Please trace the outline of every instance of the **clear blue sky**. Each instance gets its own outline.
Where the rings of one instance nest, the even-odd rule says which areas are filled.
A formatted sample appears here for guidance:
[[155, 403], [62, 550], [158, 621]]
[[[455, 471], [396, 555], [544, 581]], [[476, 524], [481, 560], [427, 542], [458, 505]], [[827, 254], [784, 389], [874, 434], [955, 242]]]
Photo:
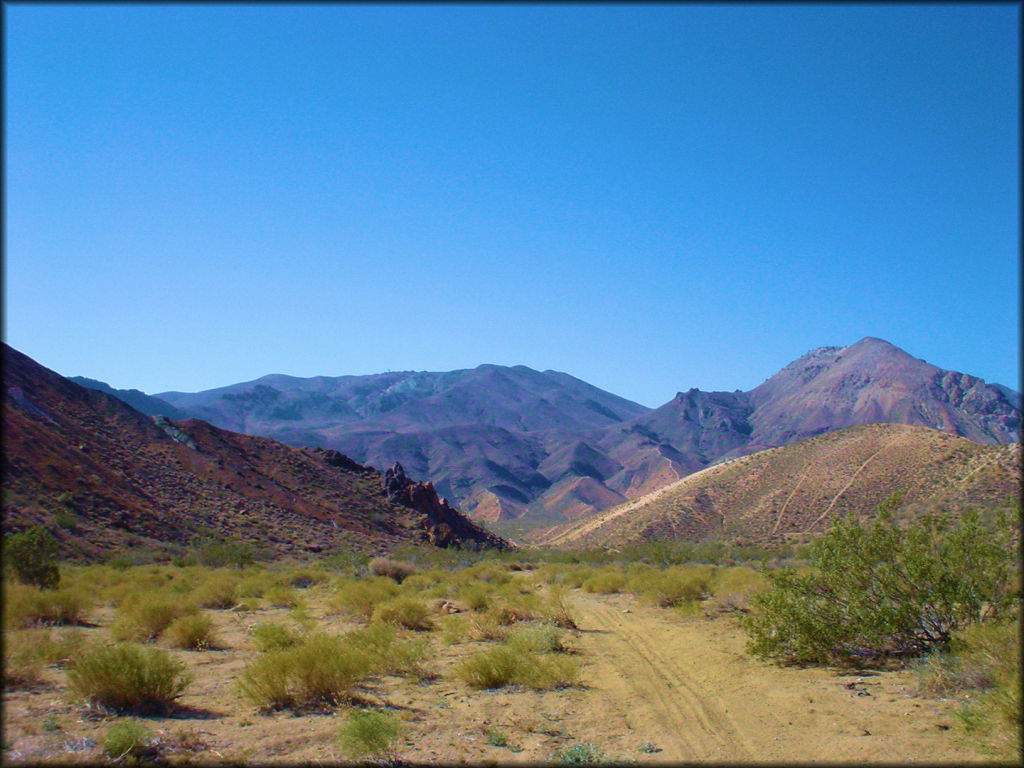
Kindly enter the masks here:
[[12, 5], [5, 11], [5, 341], [51, 368], [149, 392], [207, 389], [276, 372], [303, 376], [465, 368], [486, 362], [558, 369], [652, 407], [687, 389], [749, 389], [809, 349], [879, 336], [930, 362], [1016, 387], [1019, 381], [1019, 9], [1016, 5], [486, 6]]

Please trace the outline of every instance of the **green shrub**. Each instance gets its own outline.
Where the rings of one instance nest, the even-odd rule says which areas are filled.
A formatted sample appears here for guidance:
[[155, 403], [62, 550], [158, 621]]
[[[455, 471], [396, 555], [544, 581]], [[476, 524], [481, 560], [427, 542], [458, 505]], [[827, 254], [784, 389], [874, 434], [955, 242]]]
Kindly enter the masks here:
[[342, 747], [347, 756], [354, 760], [373, 760], [389, 764], [398, 764], [397, 744], [402, 732], [401, 724], [393, 714], [379, 711], [356, 711], [351, 714], [342, 727], [339, 738]]
[[647, 601], [663, 608], [675, 607], [683, 603], [702, 599], [707, 595], [713, 571], [712, 566], [671, 566], [662, 571], [652, 570], [634, 574], [628, 587]]
[[251, 630], [254, 639], [258, 650], [264, 652], [283, 649], [295, 645], [299, 640], [298, 636], [282, 624], [261, 622], [254, 625]]
[[206, 650], [216, 647], [216, 642], [214, 632], [214, 624], [211, 618], [206, 614], [199, 613], [182, 616], [174, 620], [163, 633], [165, 640], [173, 647], [189, 650]]
[[390, 624], [413, 630], [431, 630], [434, 626], [430, 610], [425, 604], [414, 598], [400, 597], [377, 606], [372, 614], [372, 622]]
[[370, 619], [376, 606], [399, 595], [400, 589], [394, 581], [385, 577], [377, 577], [368, 579], [348, 581], [341, 584], [330, 598], [329, 602], [335, 608], [365, 620]]
[[36, 525], [24, 531], [6, 536], [3, 543], [3, 555], [6, 566], [12, 569], [16, 577], [21, 583], [37, 586], [44, 589], [54, 589], [59, 585], [60, 577], [57, 561], [59, 546], [55, 538], [44, 527]]
[[868, 527], [839, 519], [830, 532], [809, 548], [812, 570], [802, 573], [787, 568], [766, 573], [771, 588], [751, 599], [752, 612], [742, 619], [750, 637], [748, 650], [756, 655], [797, 663], [872, 662], [886, 655], [906, 657], [948, 647], [954, 631], [1003, 615], [1012, 608], [1015, 596], [1010, 588], [1016, 563], [1009, 518], [1002, 517], [986, 525], [975, 512], [966, 512], [958, 522], [948, 517], [926, 516], [907, 529], [899, 527], [886, 512]]
[[266, 709], [294, 708], [322, 703], [337, 704], [350, 697], [352, 687], [375, 672], [372, 655], [339, 637], [318, 634], [307, 637], [292, 647], [267, 652], [256, 659], [245, 668], [239, 682], [239, 687], [243, 695], [259, 707]]
[[608, 570], [606, 569], [595, 573], [582, 582], [581, 586], [583, 590], [589, 593], [618, 593], [625, 585], [627, 580], [625, 574], [617, 570]]
[[458, 590], [458, 599], [470, 610], [477, 611], [481, 611], [485, 610], [489, 607], [491, 598], [489, 585], [482, 583], [465, 584]]
[[135, 759], [140, 758], [153, 739], [153, 734], [145, 725], [137, 720], [131, 719], [118, 722], [110, 727], [104, 737], [102, 745], [105, 752], [111, 759]]
[[381, 558], [374, 558], [368, 563], [369, 571], [375, 575], [386, 577], [393, 579], [396, 583], [401, 584], [405, 578], [413, 574], [416, 570], [412, 565], [408, 563]]
[[232, 574], [222, 573], [213, 573], [192, 592], [192, 600], [198, 607], [214, 609], [228, 609], [237, 605], [239, 578]]
[[299, 599], [294, 588], [282, 586], [273, 586], [266, 590], [264, 597], [269, 605], [276, 608], [292, 608], [299, 604]]
[[194, 605], [188, 604], [175, 597], [166, 595], [149, 597], [134, 595], [124, 601], [118, 609], [118, 617], [111, 626], [111, 634], [114, 639], [120, 641], [151, 641], [163, 632], [177, 619], [183, 616], [196, 613], [197, 609]]
[[86, 613], [92, 608], [92, 600], [79, 588], [69, 587], [47, 590], [34, 586], [13, 583], [4, 585], [4, 618], [5, 626], [12, 628], [40, 625], [52, 626], [80, 624], [84, 623]]
[[497, 646], [475, 654], [462, 661], [456, 668], [456, 675], [470, 686], [476, 688], [487, 689], [519, 684], [538, 690], [545, 690], [577, 684], [579, 677], [578, 663], [571, 657], [531, 653], [506, 646]]
[[428, 652], [428, 640], [424, 638], [404, 640], [399, 638], [393, 625], [377, 623], [350, 632], [344, 635], [344, 641], [367, 653], [370, 658], [370, 665], [373, 670], [383, 673], [393, 673], [404, 674], [417, 678], [428, 676], [422, 663]]
[[80, 698], [113, 711], [166, 712], [176, 698], [180, 696], [190, 682], [184, 666], [161, 649], [144, 649], [133, 645], [95, 646], [83, 650], [66, 670], [70, 688]]
[[551, 624], [545, 623], [540, 623], [516, 630], [507, 637], [506, 642], [509, 646], [518, 651], [536, 653], [558, 652], [566, 650], [562, 642], [563, 631]]
[[559, 762], [565, 764], [582, 764], [586, 765], [601, 762], [604, 758], [603, 751], [591, 742], [581, 742], [561, 752], [556, 756]]

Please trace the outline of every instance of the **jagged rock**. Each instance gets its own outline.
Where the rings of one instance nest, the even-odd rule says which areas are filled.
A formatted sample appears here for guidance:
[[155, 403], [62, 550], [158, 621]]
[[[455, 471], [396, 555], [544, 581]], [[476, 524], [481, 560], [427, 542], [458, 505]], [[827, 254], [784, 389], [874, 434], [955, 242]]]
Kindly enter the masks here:
[[334, 449], [323, 450], [318, 448], [317, 451], [322, 461], [326, 464], [348, 470], [358, 472], [365, 472], [366, 468], [356, 462], [347, 456]]

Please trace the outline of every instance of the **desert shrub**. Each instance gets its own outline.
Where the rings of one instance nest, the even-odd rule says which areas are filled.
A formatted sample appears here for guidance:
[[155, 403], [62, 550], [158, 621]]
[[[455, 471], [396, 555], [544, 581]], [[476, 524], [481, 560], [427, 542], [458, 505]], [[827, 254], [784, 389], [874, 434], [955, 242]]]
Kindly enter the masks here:
[[592, 577], [595, 573], [595, 569], [588, 566], [580, 566], [563, 572], [561, 581], [567, 588], [580, 588], [586, 580]]
[[457, 594], [458, 600], [462, 602], [469, 610], [477, 611], [481, 611], [485, 610], [489, 607], [491, 599], [490, 594], [491, 591], [488, 585], [483, 583], [464, 584], [459, 590]]
[[570, 603], [567, 590], [564, 586], [555, 583], [548, 585], [546, 598], [541, 611], [541, 617], [559, 627], [567, 629], [577, 629], [577, 624]]
[[200, 613], [182, 616], [174, 620], [163, 633], [164, 640], [173, 647], [189, 650], [206, 650], [216, 647], [216, 641], [214, 631], [214, 624], [210, 616]]
[[967, 512], [957, 522], [948, 517], [925, 516], [909, 528], [900, 528], [887, 512], [880, 514], [873, 524], [862, 526], [847, 520], [838, 520], [829, 533], [812, 545], [809, 552], [812, 569], [803, 573], [786, 568], [765, 573], [771, 588], [751, 599], [752, 612], [742, 619], [750, 637], [749, 652], [794, 663], [870, 662], [886, 655], [905, 657], [948, 648], [953, 632], [1010, 612], [1015, 596], [1009, 587], [1016, 564], [1009, 518], [1001, 517], [987, 524], [975, 512]]
[[710, 616], [726, 613], [749, 613], [750, 600], [752, 596], [767, 589], [768, 584], [763, 574], [747, 566], [733, 566], [716, 569], [711, 580], [710, 589], [712, 596], [706, 607], [706, 614]]
[[559, 763], [572, 765], [576, 764], [583, 765], [588, 765], [598, 763], [604, 761], [604, 755], [602, 750], [591, 742], [581, 742], [560, 752], [556, 756]]
[[605, 569], [596, 572], [585, 580], [581, 584], [583, 590], [589, 593], [618, 593], [625, 585], [627, 580], [625, 574], [618, 570]]
[[700, 600], [707, 594], [713, 570], [711, 566], [671, 566], [661, 571], [654, 570], [638, 573], [629, 581], [629, 589], [647, 601], [662, 608], [678, 606], [684, 602]]
[[60, 577], [57, 561], [59, 546], [55, 538], [44, 527], [36, 525], [20, 532], [6, 536], [3, 543], [3, 558], [6, 566], [13, 571], [18, 581], [45, 589], [54, 589], [59, 585]]
[[7, 632], [4, 636], [4, 683], [6, 687], [25, 687], [40, 682], [44, 665], [64, 666], [72, 660], [83, 644], [83, 636], [79, 630], [66, 630], [55, 633], [49, 629], [34, 628]]
[[366, 620], [370, 619], [376, 606], [397, 596], [400, 591], [398, 585], [391, 579], [384, 577], [348, 581], [341, 584], [329, 599], [331, 606], [337, 609]]
[[387, 712], [371, 711], [356, 711], [350, 715], [340, 730], [339, 740], [346, 755], [353, 760], [373, 760], [388, 764], [398, 764], [397, 744], [402, 732], [401, 724], [393, 714]]
[[532, 653], [507, 646], [497, 646], [467, 657], [456, 668], [456, 675], [471, 687], [485, 689], [518, 684], [538, 690], [545, 690], [577, 684], [579, 677], [578, 662], [567, 656]]
[[213, 609], [228, 609], [234, 607], [237, 603], [239, 578], [233, 574], [214, 572], [192, 592], [192, 600], [198, 607]]
[[565, 650], [563, 643], [563, 631], [552, 624], [546, 623], [540, 623], [521, 628], [509, 634], [505, 642], [512, 648], [518, 651], [536, 653], [555, 652]]
[[285, 572], [283, 583], [286, 586], [298, 589], [305, 589], [323, 582], [327, 580], [327, 575], [324, 571], [317, 569], [300, 568]]
[[129, 599], [124, 600], [118, 609], [118, 615], [111, 627], [111, 635], [115, 640], [122, 641], [134, 640], [143, 642], [153, 640], [165, 630], [177, 619], [183, 616], [196, 613], [198, 609], [193, 605], [169, 595], [160, 595], [149, 597], [134, 595]]
[[375, 672], [372, 655], [341, 637], [316, 634], [306, 637], [292, 647], [268, 652], [258, 657], [245, 668], [239, 681], [240, 692], [251, 702], [264, 709], [296, 708], [320, 703], [337, 704], [349, 697], [353, 686]]
[[434, 626], [430, 610], [423, 602], [414, 598], [404, 597], [399, 597], [377, 606], [372, 615], [372, 622], [390, 624], [413, 630], [431, 630]]
[[299, 599], [294, 588], [277, 585], [266, 590], [264, 597], [267, 602], [271, 607], [282, 608], [292, 608], [299, 604]]
[[296, 644], [301, 638], [282, 624], [266, 622], [261, 622], [252, 626], [250, 631], [253, 637], [258, 650], [262, 652], [277, 650], [290, 647]]
[[248, 542], [235, 540], [219, 539], [210, 538], [201, 542], [196, 546], [189, 559], [194, 562], [209, 567], [223, 567], [244, 568], [253, 564], [255, 560], [263, 555], [257, 548]]
[[274, 584], [273, 577], [265, 571], [245, 570], [236, 584], [235, 595], [239, 600], [246, 598], [260, 598], [264, 596], [267, 590], [271, 588]]
[[423, 664], [429, 649], [428, 640], [424, 638], [406, 639], [399, 638], [394, 626], [378, 623], [346, 633], [344, 641], [369, 654], [371, 668], [377, 672], [403, 674], [416, 678], [420, 678], [428, 676]]
[[369, 561], [368, 566], [370, 572], [377, 576], [381, 576], [390, 578], [400, 585], [408, 577], [415, 572], [415, 568], [409, 563], [382, 558], [375, 558]]
[[190, 681], [183, 664], [175, 660], [164, 650], [122, 644], [111, 646], [97, 646], [82, 650], [67, 668], [69, 687], [76, 695], [91, 703], [118, 712], [132, 711], [143, 712], [168, 710], [175, 699], [181, 695]]
[[46, 590], [37, 587], [16, 583], [4, 585], [4, 618], [5, 626], [13, 628], [40, 625], [50, 626], [79, 624], [84, 623], [85, 615], [93, 606], [92, 601], [82, 589], [70, 587]]
[[109, 758], [116, 759], [136, 759], [142, 756], [147, 747], [153, 741], [153, 734], [146, 725], [137, 720], [129, 719], [115, 723], [108, 729], [103, 739], [102, 746]]

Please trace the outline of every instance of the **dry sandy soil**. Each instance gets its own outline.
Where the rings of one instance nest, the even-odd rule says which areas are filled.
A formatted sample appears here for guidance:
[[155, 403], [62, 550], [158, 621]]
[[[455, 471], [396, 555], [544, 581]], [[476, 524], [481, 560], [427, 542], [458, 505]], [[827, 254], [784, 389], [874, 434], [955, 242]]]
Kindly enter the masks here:
[[[956, 736], [955, 702], [912, 697], [912, 675], [904, 671], [854, 675], [819, 669], [779, 668], [746, 656], [742, 631], [733, 617], [689, 617], [639, 604], [629, 595], [590, 595], [575, 591], [573, 599], [580, 631], [570, 633], [569, 645], [582, 663], [583, 687], [544, 692], [510, 689], [476, 692], [451, 674], [456, 661], [487, 645], [476, 641], [445, 645], [439, 632], [431, 633], [433, 679], [419, 681], [387, 676], [358, 693], [367, 704], [390, 706], [406, 725], [398, 750], [401, 759], [423, 763], [534, 763], [554, 760], [571, 746], [590, 741], [606, 760], [645, 762], [894, 762], [961, 763], [985, 760]], [[345, 756], [335, 739], [348, 710], [344, 707], [317, 714], [261, 714], [238, 695], [232, 683], [256, 652], [247, 628], [255, 621], [287, 620], [287, 611], [279, 609], [247, 613], [215, 610], [223, 650], [171, 653], [185, 661], [195, 676], [173, 716], [147, 718], [148, 726], [161, 738], [163, 755], [172, 760], [252, 762], [343, 762]], [[45, 684], [33, 690], [4, 692], [4, 762], [95, 762], [104, 756], [98, 744], [115, 719], [91, 712], [65, 696], [63, 671], [47, 668]], [[324, 615], [314, 603], [311, 612], [328, 631], [343, 631], [355, 625], [343, 618]], [[92, 617], [99, 626], [81, 630], [97, 639], [105, 637], [113, 611], [105, 608]], [[499, 733], [508, 746], [495, 746]]]

